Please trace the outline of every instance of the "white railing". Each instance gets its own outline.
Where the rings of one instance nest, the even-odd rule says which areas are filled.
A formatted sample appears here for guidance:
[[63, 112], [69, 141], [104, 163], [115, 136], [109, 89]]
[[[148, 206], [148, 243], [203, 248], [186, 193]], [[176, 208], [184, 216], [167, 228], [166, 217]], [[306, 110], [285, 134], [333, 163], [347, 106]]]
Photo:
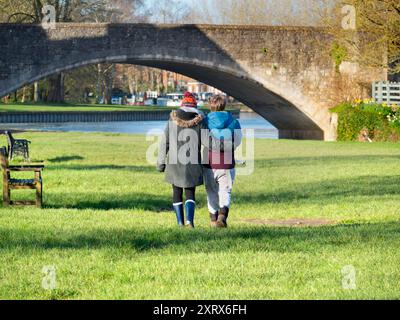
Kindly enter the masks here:
[[400, 83], [398, 82], [377, 82], [373, 83], [372, 88], [373, 97], [377, 103], [397, 104], [400, 105]]

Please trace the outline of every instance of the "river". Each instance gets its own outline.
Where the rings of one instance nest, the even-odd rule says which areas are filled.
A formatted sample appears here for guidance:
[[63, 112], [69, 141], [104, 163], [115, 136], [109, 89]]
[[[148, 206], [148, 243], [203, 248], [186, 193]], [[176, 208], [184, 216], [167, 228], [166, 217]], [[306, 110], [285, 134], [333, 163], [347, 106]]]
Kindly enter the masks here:
[[[1, 126], [7, 130], [16, 130], [39, 131], [47, 132], [51, 131], [68, 132], [95, 132], [141, 134], [146, 134], [153, 130], [163, 130], [166, 123], [165, 121], [136, 121], [132, 122], [106, 122], [84, 123], [38, 123], [16, 124], [2, 124]], [[265, 139], [278, 139], [278, 130], [270, 124], [270, 123], [260, 116], [254, 113], [240, 113], [240, 122], [243, 129], [253, 129], [256, 138]]]

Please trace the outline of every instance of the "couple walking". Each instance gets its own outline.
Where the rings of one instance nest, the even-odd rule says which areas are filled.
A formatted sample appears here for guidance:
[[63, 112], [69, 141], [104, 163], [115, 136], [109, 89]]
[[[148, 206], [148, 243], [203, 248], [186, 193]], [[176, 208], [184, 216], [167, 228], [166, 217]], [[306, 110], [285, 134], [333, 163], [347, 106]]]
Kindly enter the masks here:
[[[226, 228], [231, 202], [231, 194], [235, 177], [235, 162], [234, 151], [241, 144], [242, 136], [240, 124], [229, 112], [225, 111], [226, 105], [226, 98], [222, 95], [214, 95], [210, 100], [211, 112], [206, 116], [198, 109], [196, 99], [192, 93], [186, 92], [180, 109], [172, 112], [161, 142], [158, 160], [158, 170], [166, 173], [166, 181], [173, 187], [173, 206], [176, 214], [178, 225], [194, 228], [194, 223], [196, 204], [196, 187], [205, 184], [208, 198], [208, 206], [212, 227]], [[184, 204], [183, 197], [184, 192], [186, 199]]]

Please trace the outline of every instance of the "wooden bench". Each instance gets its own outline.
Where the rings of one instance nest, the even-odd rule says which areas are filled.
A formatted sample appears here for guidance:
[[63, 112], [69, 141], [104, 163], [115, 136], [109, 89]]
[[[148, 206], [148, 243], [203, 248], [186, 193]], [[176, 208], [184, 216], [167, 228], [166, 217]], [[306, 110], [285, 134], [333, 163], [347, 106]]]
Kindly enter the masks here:
[[[7, 207], [11, 205], [35, 205], [41, 209], [43, 201], [42, 194], [43, 187], [42, 178], [42, 170], [44, 169], [44, 165], [21, 165], [19, 166], [9, 165], [7, 149], [3, 146], [0, 150], [0, 163], [3, 173], [3, 206]], [[29, 189], [36, 190], [36, 201], [11, 201], [11, 190], [21, 190], [24, 189]], [[15, 179], [11, 177], [11, 172], [34, 172], [34, 179]]]
[[12, 134], [11, 132], [7, 131], [6, 130], [4, 134], [7, 136], [8, 146], [8, 152], [10, 161], [16, 156], [21, 156], [23, 157], [25, 161], [29, 161], [29, 145], [31, 142], [27, 140], [23, 139], [15, 139]]

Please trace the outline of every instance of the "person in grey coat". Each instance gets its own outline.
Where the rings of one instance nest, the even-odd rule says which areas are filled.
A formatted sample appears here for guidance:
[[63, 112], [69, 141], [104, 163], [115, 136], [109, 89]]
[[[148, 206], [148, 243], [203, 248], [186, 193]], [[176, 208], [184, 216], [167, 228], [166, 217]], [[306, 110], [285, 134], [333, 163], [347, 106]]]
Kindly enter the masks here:
[[185, 191], [186, 200], [185, 204], [186, 218], [186, 226], [190, 228], [194, 228], [194, 222], [196, 203], [195, 194], [197, 186], [203, 185], [203, 169], [201, 159], [201, 131], [203, 127], [203, 122], [204, 116], [197, 108], [197, 103], [193, 94], [186, 92], [180, 109], [172, 112], [161, 142], [157, 165], [159, 172], [166, 172], [166, 182], [172, 185], [173, 189], [173, 205], [177, 220], [179, 226], [185, 226], [184, 217], [183, 192]]

